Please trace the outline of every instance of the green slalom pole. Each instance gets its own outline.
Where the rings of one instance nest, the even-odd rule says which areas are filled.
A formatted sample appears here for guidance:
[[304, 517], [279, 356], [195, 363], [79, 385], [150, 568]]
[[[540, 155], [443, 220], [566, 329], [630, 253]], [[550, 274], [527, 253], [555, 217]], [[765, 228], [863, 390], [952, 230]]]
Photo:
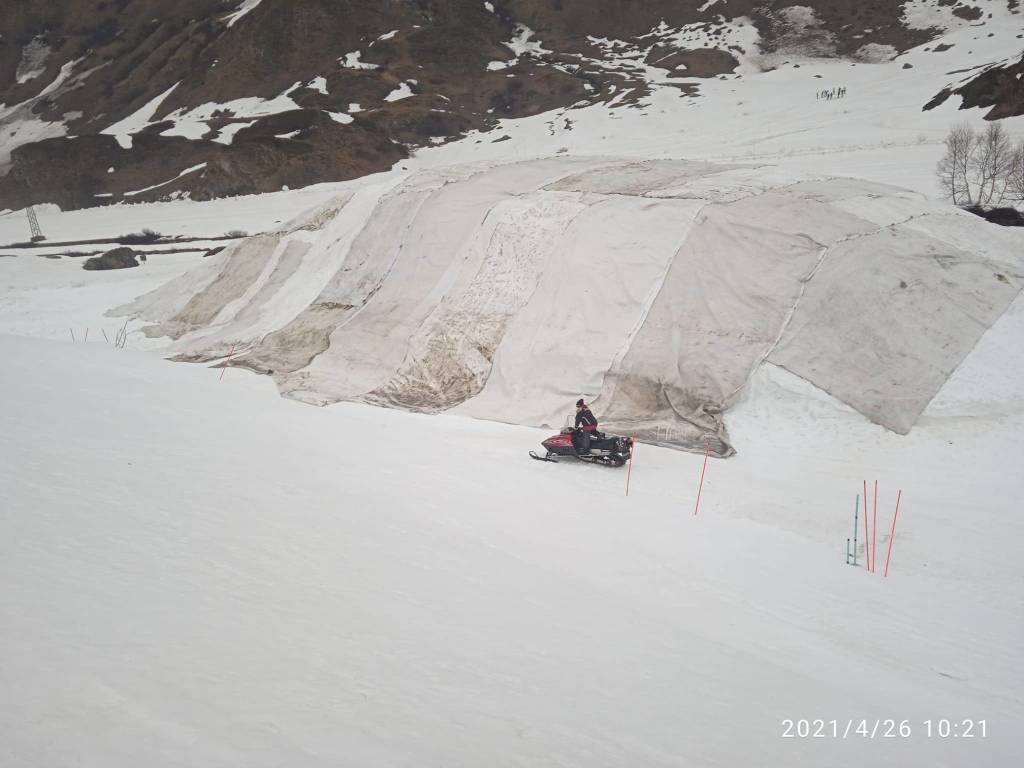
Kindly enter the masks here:
[[853, 565], [857, 566], [857, 541], [858, 531], [859, 509], [859, 493], [856, 497], [855, 507], [854, 530], [854, 535], [853, 539], [854, 543], [853, 552]]

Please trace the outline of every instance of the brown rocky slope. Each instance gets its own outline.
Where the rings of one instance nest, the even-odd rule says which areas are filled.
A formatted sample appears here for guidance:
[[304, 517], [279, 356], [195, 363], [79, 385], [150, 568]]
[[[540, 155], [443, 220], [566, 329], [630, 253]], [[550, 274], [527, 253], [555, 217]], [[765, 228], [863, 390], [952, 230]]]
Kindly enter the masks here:
[[[710, 4], [697, 0], [325, 0], [7, 0], [12, 6], [0, 42], [0, 106], [0, 134], [0, 147], [10, 146], [9, 159], [0, 151], [0, 210], [48, 200], [68, 209], [124, 200], [150, 200], [186, 195], [196, 199], [264, 191], [356, 177], [387, 168], [417, 148], [492, 126], [498, 117], [522, 117], [573, 104], [610, 100], [625, 78], [638, 98], [647, 88], [640, 66], [611, 71], [605, 65], [609, 51], [594, 38], [618, 39], [643, 65], [683, 70], [681, 89], [692, 93], [701, 78], [732, 72], [739, 52], [723, 46], [686, 51], [651, 30], [703, 24], [713, 41], [716, 26], [745, 15], [758, 27], [764, 51], [801, 44], [801, 35], [813, 34], [817, 55], [851, 56], [869, 42], [905, 50], [928, 39], [930, 33], [902, 26], [903, 0], [722, 0]], [[789, 9], [797, 6], [814, 8], [815, 28], [794, 27]], [[153, 107], [130, 133], [115, 127], [148, 105]]]

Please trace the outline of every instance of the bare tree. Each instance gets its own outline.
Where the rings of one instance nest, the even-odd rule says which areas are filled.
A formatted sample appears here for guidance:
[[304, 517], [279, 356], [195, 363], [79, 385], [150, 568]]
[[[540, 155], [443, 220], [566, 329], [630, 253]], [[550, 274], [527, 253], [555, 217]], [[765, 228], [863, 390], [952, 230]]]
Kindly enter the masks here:
[[1014, 148], [1001, 123], [992, 121], [978, 139], [969, 161], [969, 174], [973, 177], [976, 203], [983, 206], [1000, 204], [1005, 198], [1014, 161]]
[[1024, 202], [1024, 139], [1016, 146], [1013, 156], [1013, 162], [1009, 173], [1008, 196], [1017, 201]]
[[953, 127], [946, 138], [946, 154], [938, 164], [937, 173], [942, 188], [946, 196], [950, 198], [955, 205], [971, 205], [975, 203], [970, 174], [971, 160], [978, 142], [978, 136], [968, 124], [964, 122]]
[[966, 123], [961, 123], [952, 128], [946, 139], [946, 153], [935, 169], [943, 192], [954, 204], [962, 206], [996, 206], [1008, 199], [1024, 200], [1024, 141], [1015, 147], [1001, 123], [993, 122], [979, 135]]

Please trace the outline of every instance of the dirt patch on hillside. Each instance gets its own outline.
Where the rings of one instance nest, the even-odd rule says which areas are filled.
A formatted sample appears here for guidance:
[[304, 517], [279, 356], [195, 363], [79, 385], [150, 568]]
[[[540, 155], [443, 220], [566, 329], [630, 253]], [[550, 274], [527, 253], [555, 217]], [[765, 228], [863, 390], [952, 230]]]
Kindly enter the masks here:
[[703, 48], [691, 50], [677, 50], [658, 45], [651, 49], [645, 61], [650, 65], [668, 70], [671, 77], [685, 77], [708, 78], [724, 74], [731, 74], [739, 64], [738, 60], [727, 51], [715, 48]]

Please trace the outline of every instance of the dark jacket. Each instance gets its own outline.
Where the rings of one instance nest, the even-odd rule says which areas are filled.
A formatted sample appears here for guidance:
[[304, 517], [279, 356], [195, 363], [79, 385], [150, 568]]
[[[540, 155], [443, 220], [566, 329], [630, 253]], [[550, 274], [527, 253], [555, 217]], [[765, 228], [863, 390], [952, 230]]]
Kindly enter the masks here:
[[589, 407], [585, 407], [577, 411], [575, 419], [575, 426], [591, 432], [596, 430], [598, 423]]

